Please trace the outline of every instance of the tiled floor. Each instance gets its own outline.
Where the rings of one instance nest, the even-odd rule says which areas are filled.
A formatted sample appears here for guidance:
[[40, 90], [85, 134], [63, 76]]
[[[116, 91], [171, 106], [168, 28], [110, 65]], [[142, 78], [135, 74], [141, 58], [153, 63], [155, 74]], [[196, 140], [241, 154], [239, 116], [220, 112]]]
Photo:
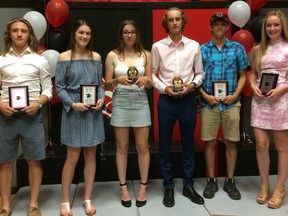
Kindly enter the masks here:
[[[162, 181], [159, 179], [149, 180], [148, 197], [147, 205], [138, 209], [135, 205], [135, 197], [138, 193], [139, 181], [128, 181], [128, 185], [133, 204], [129, 209], [121, 206], [119, 198], [119, 182], [95, 182], [94, 186], [93, 201], [97, 208], [97, 215], [100, 216], [186, 216], [274, 216], [283, 216], [288, 215], [288, 201], [279, 209], [270, 209], [265, 205], [258, 205], [255, 200], [258, 190], [259, 176], [251, 176], [249, 177], [236, 177], [236, 183], [242, 195], [242, 199], [238, 201], [231, 200], [223, 189], [224, 178], [218, 178], [219, 190], [213, 199], [205, 199], [205, 205], [199, 205], [195, 204], [182, 195], [182, 179], [175, 179], [176, 184], [175, 191], [175, 206], [171, 208], [165, 207], [162, 203], [163, 194]], [[43, 185], [39, 201], [42, 212], [42, 216], [54, 216], [59, 215], [61, 196], [61, 185]], [[12, 202], [13, 211], [12, 216], [26, 216], [26, 212], [28, 204], [29, 191], [29, 187], [22, 187], [15, 196]], [[84, 184], [80, 184], [71, 186], [71, 200], [73, 200], [73, 216], [85, 216], [82, 204]], [[201, 195], [206, 184], [205, 178], [195, 178], [195, 188]], [[271, 176], [270, 180], [272, 188], [275, 183], [275, 176]], [[285, 187], [288, 188], [288, 181]]]

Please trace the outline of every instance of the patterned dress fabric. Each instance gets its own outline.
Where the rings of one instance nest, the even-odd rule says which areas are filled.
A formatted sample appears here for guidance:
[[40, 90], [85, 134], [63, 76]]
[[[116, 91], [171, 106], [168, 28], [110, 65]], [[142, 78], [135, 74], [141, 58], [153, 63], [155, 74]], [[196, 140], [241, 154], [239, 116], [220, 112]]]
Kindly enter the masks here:
[[57, 93], [63, 104], [61, 128], [61, 143], [71, 147], [85, 147], [94, 146], [102, 143], [105, 139], [103, 119], [102, 110], [94, 110], [90, 109], [87, 111], [82, 112], [76, 111], [71, 107], [73, 102], [80, 102], [80, 95], [81, 89], [80, 85], [96, 84], [98, 87], [98, 99], [106, 97], [104, 91], [102, 84], [102, 64], [100, 61], [90, 60], [74, 60], [72, 61], [58, 61], [56, 68], [56, 85]]
[[[281, 130], [288, 129], [288, 93], [284, 93], [278, 100], [272, 100], [265, 97], [259, 97], [253, 94], [251, 109], [251, 126], [264, 129]], [[281, 40], [274, 42], [270, 42], [267, 50], [265, 54], [262, 59], [262, 65], [256, 82], [259, 86], [260, 83], [262, 73], [270, 73], [279, 74], [279, 76], [276, 88], [288, 85], [288, 42], [281, 39]]]

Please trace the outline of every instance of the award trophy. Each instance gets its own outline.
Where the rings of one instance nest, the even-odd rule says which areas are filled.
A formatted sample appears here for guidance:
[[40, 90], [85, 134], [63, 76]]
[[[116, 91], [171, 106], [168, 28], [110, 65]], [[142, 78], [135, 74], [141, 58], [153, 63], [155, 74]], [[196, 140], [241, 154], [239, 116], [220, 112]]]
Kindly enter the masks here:
[[183, 83], [183, 81], [181, 77], [177, 76], [173, 78], [173, 83], [172, 81], [174, 88], [173, 86], [173, 91], [176, 92], [183, 91], [183, 87], [181, 86]]
[[132, 81], [133, 83], [137, 81], [138, 77], [138, 71], [136, 67], [137, 66], [130, 66], [127, 71], [127, 73], [128, 79]]

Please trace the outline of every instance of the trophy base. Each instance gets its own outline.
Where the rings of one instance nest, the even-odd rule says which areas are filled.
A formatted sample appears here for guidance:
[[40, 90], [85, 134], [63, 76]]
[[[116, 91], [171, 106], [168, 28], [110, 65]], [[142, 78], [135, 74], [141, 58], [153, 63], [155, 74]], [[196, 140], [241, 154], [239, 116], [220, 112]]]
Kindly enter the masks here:
[[135, 83], [136, 82], [138, 78], [127, 78], [131, 81], [133, 82], [131, 83]]
[[175, 88], [174, 87], [173, 92], [179, 92], [183, 91], [183, 88]]

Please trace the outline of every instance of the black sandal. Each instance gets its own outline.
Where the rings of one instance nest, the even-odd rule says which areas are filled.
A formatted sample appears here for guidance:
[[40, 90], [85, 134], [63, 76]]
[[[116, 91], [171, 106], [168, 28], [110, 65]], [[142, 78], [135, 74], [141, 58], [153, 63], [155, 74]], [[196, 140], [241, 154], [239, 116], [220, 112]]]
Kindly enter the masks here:
[[[131, 207], [132, 204], [131, 199], [126, 201], [125, 201], [121, 199], [121, 203], [123, 206], [129, 208], [127, 207]], [[120, 187], [127, 186], [127, 183], [126, 182], [123, 184], [120, 183]]]
[[[141, 207], [145, 205], [147, 202], [147, 200], [141, 201], [137, 199], [136, 200], [136, 205], [137, 207]], [[148, 184], [148, 182], [144, 183], [140, 182], [141, 185], [147, 186]], [[146, 191], [148, 188], [149, 187], [146, 187]]]

